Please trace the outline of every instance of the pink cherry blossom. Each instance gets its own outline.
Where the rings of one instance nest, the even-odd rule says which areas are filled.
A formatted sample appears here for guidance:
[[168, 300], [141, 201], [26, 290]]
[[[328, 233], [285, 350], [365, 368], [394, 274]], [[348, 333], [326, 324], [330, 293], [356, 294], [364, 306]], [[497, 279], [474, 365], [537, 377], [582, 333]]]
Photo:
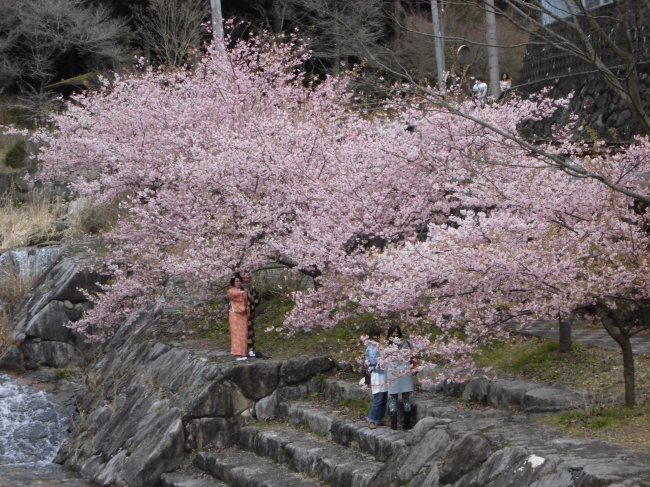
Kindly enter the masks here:
[[649, 143], [645, 138], [626, 148], [588, 147], [572, 139], [571, 126], [555, 131], [555, 141], [537, 144], [534, 151], [514, 141], [523, 121], [543, 118], [567, 106], [568, 100], [550, 100], [545, 94], [479, 110], [453, 90], [417, 97], [404, 86], [396, 86], [382, 113], [367, 113], [355, 107], [345, 78], [311, 79], [302, 69], [307, 56], [294, 36], [284, 44], [255, 38], [226, 50], [211, 48], [195, 71], [166, 72], [149, 70], [116, 79], [100, 92], [75, 95], [65, 111], [52, 117], [53, 130], [42, 130], [34, 136], [44, 145], [39, 157], [48, 176], [66, 180], [81, 193], [107, 202], [120, 197], [129, 215], [104, 236], [111, 246], [109, 266], [115, 277], [98, 299], [96, 308], [74, 326], [83, 331], [91, 324], [105, 331], [94, 339], [104, 338], [135, 310], [163, 301], [164, 289], [159, 283], [172, 275], [184, 278], [187, 291], [209, 300], [209, 284], [240, 268], [257, 269], [270, 262], [281, 262], [315, 277], [316, 287], [293, 294], [296, 305], [284, 322], [289, 333], [305, 327], [332, 327], [355, 313], [370, 312], [380, 317], [397, 317], [417, 330], [436, 330], [431, 336], [414, 332], [410, 338], [421, 358], [457, 370], [472, 368], [472, 357], [483, 343], [506, 336], [504, 322], [566, 316], [580, 306], [598, 302], [616, 309], [624, 299], [639, 301], [650, 298], [647, 220], [646, 210], [632, 211], [632, 194], [647, 194], [647, 180], [640, 176], [650, 172]]

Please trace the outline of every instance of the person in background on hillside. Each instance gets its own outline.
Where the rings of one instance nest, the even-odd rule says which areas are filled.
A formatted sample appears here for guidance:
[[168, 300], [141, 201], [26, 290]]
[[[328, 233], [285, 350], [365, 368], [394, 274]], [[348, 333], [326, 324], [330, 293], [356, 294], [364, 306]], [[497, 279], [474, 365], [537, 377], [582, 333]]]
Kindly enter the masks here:
[[261, 304], [261, 295], [251, 283], [251, 274], [248, 272], [241, 272], [242, 288], [248, 291], [250, 301], [249, 306], [250, 310], [248, 319], [247, 336], [247, 353], [248, 357], [256, 357], [257, 355], [255, 349], [255, 330], [256, 308]]
[[500, 83], [500, 91], [501, 91], [499, 96], [498, 101], [502, 101], [506, 99], [511, 90], [512, 86], [512, 82], [507, 72], [503, 72], [501, 76]]
[[[388, 392], [389, 398], [388, 408], [391, 422], [391, 429], [397, 430], [397, 412], [398, 394], [402, 393], [403, 409], [403, 430], [411, 429], [411, 408], [410, 393], [414, 391], [414, 386], [413, 377], [411, 373], [412, 366], [410, 360], [402, 362], [393, 361], [388, 364], [387, 371]], [[408, 340], [402, 338], [402, 331], [400, 325], [391, 325], [387, 332], [387, 337], [389, 345], [395, 344], [401, 349], [410, 349], [411, 346]]]
[[250, 312], [250, 305], [251, 297], [248, 290], [242, 288], [242, 280], [239, 273], [236, 273], [231, 276], [230, 281], [231, 288], [227, 291], [227, 297], [229, 301], [229, 319], [231, 342], [231, 354], [238, 358], [236, 360], [246, 360], [247, 350], [248, 320], [248, 316]]
[[[377, 361], [379, 353], [379, 346], [375, 343], [371, 343], [366, 347], [365, 362], [366, 366], [371, 375], [371, 387], [373, 395], [373, 399], [367, 419], [370, 429], [376, 429], [376, 427], [385, 425], [384, 419], [386, 413], [387, 399], [386, 376], [385, 371], [380, 369]], [[382, 329], [374, 323], [370, 328], [368, 335], [369, 340], [376, 342], [382, 341]]]
[[508, 74], [509, 73], [503, 72], [501, 76], [500, 82], [500, 86], [501, 96], [512, 88], [512, 82]]
[[475, 83], [472, 89], [475, 102], [476, 106], [484, 107], [487, 101], [487, 92], [488, 88], [487, 84], [483, 81], [482, 77], [478, 76], [480, 77], [476, 77]]

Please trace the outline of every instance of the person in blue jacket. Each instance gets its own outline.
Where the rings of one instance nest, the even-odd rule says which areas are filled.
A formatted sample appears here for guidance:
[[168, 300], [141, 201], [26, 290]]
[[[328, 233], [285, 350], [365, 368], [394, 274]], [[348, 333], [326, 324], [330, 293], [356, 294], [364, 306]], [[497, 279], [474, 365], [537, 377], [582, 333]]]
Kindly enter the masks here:
[[[366, 347], [365, 361], [366, 369], [370, 372], [371, 380], [371, 386], [373, 395], [373, 399], [367, 419], [370, 429], [375, 429], [379, 426], [385, 426], [384, 418], [386, 414], [387, 404], [387, 393], [386, 376], [385, 371], [380, 369], [377, 361], [379, 353], [379, 347], [375, 344], [371, 343]], [[370, 340], [380, 342], [383, 338], [382, 328], [375, 324], [371, 326], [368, 335]]]

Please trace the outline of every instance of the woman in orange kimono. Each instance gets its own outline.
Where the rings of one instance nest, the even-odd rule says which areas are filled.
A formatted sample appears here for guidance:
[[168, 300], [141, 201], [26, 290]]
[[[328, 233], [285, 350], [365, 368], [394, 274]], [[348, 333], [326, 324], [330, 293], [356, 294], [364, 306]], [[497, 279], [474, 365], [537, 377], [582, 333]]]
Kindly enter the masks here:
[[231, 354], [238, 357], [238, 360], [245, 360], [247, 352], [248, 323], [250, 308], [250, 299], [249, 292], [242, 288], [242, 280], [237, 274], [230, 278], [231, 288], [227, 291], [227, 296], [230, 303], [229, 312], [229, 320], [231, 340]]

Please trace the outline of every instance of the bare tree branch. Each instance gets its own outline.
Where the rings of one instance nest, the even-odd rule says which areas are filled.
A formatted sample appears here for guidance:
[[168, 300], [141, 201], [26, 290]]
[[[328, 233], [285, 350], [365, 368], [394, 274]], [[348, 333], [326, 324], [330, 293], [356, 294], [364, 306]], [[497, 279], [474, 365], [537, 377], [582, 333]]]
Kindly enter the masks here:
[[[438, 92], [427, 86], [420, 85], [405, 69], [397, 70], [383, 63], [378, 59], [373, 57], [373, 53], [366, 49], [366, 54], [385, 70], [395, 76], [404, 80], [414, 89], [438, 105], [443, 107], [451, 113], [472, 121], [507, 140], [512, 142], [525, 149], [535, 156], [544, 164], [555, 167], [573, 176], [597, 180], [611, 189], [643, 202], [650, 203], [650, 195], [637, 192], [618, 184], [603, 175], [589, 170], [584, 167], [579, 166], [528, 141], [522, 137], [508, 132], [469, 113], [461, 110], [455, 105], [450, 103]], [[348, 33], [359, 41], [354, 30], [349, 27], [342, 18], [330, 13], [334, 19], [346, 27]]]
[[0, 91], [20, 88], [27, 97], [30, 93], [39, 92], [61, 71], [60, 64], [68, 65], [66, 75], [73, 76], [100, 68], [112, 67], [126, 59], [119, 41], [120, 30], [125, 26], [124, 21], [112, 18], [106, 7], [88, 7], [83, 0], [0, 0], [0, 68]]
[[209, 3], [205, 0], [193, 0], [189, 1], [177, 0], [151, 0], [146, 9], [135, 9], [135, 18], [140, 25], [138, 32], [144, 45], [148, 47], [149, 52], [147, 57], [157, 57], [160, 63], [173, 67], [178, 67], [188, 62], [189, 58], [200, 46], [205, 30], [202, 24], [209, 16]]

